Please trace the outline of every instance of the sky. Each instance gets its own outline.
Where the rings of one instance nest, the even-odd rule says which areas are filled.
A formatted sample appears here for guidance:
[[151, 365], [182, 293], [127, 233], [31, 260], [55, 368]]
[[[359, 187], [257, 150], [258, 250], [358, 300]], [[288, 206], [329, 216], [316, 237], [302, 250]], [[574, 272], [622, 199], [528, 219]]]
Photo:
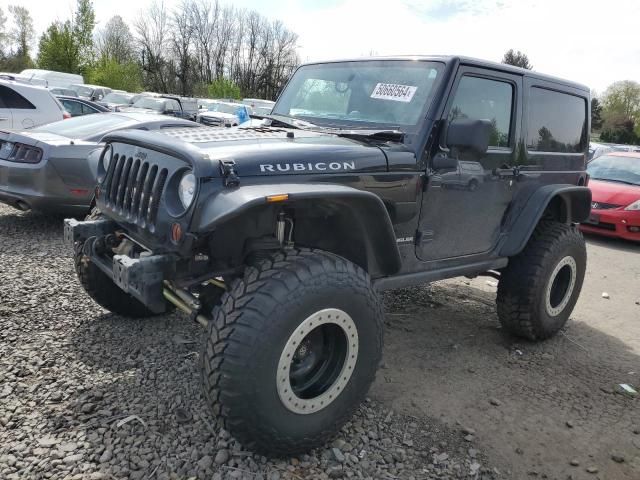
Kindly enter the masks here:
[[[640, 16], [640, 0], [609, 0], [605, 2], [578, 0], [279, 0], [219, 0], [224, 4], [255, 10], [267, 17], [283, 21], [287, 27], [297, 33], [299, 50], [302, 61], [310, 61], [378, 55], [409, 54], [455, 54], [500, 61], [505, 51], [511, 48], [525, 52], [537, 71], [584, 83], [601, 94], [613, 81], [627, 79], [640, 81], [640, 42], [638, 38], [638, 20]], [[70, 16], [75, 4], [75, 0], [0, 0], [0, 6], [6, 13], [8, 4], [20, 4], [31, 10], [38, 37], [54, 19], [64, 20]], [[154, 0], [93, 0], [99, 26], [117, 13], [130, 22]], [[163, 0], [169, 9], [178, 5], [182, 0]]]

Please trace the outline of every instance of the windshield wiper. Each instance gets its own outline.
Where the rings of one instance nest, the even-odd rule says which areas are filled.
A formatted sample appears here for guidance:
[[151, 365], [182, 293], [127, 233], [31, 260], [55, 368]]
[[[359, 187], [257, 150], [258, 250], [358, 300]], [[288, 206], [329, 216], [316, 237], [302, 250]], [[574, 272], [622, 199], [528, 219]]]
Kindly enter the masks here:
[[405, 133], [399, 130], [373, 130], [358, 129], [354, 130], [341, 130], [336, 132], [337, 135], [348, 138], [360, 139], [365, 138], [375, 140], [386, 141], [403, 142], [405, 135]]
[[611, 182], [621, 183], [634, 186], [640, 186], [640, 184], [633, 182], [617, 179], [603, 178], [591, 177], [592, 180], [608, 181]]
[[317, 126], [314, 124], [306, 121], [293, 118], [278, 114], [277, 116], [273, 115], [265, 115], [261, 118], [267, 119], [271, 121], [271, 126], [276, 126], [278, 125], [289, 128], [300, 129], [316, 128]]

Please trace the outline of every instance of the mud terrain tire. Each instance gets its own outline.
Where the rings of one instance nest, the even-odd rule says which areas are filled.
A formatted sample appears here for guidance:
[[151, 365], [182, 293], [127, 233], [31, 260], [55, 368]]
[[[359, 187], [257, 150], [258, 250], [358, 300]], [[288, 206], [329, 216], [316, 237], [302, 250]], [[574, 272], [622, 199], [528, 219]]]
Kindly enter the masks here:
[[529, 241], [521, 253], [510, 259], [509, 264], [501, 273], [497, 295], [497, 309], [499, 320], [505, 330], [514, 335], [533, 341], [543, 340], [552, 337], [564, 326], [578, 299], [585, 274], [587, 257], [584, 239], [576, 226], [552, 221], [543, 221], [536, 228]]
[[364, 399], [373, 380], [381, 357], [383, 338], [383, 307], [367, 273], [361, 268], [341, 257], [324, 251], [292, 249], [274, 254], [247, 267], [243, 278], [234, 280], [222, 299], [222, 304], [214, 309], [208, 329], [202, 357], [205, 395], [218, 423], [243, 443], [246, 448], [269, 455], [288, 455], [306, 451], [322, 445], [336, 434]]

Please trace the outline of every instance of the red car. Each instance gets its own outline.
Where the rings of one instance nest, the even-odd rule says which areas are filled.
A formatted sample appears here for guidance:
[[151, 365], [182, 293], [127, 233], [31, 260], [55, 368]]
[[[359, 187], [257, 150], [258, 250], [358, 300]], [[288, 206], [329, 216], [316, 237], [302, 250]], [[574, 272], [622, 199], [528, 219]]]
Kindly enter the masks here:
[[600, 156], [588, 164], [587, 169], [590, 176], [589, 187], [592, 192], [592, 209], [589, 219], [580, 225], [583, 231], [611, 237], [616, 237], [640, 242], [640, 153], [624, 152], [614, 152]]

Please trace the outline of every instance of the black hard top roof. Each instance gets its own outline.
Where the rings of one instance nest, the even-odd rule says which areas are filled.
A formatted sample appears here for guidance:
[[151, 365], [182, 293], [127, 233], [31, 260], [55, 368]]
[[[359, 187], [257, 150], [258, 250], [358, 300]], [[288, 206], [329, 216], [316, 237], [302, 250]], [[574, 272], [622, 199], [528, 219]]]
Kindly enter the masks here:
[[307, 63], [313, 65], [330, 63], [349, 62], [380, 60], [396, 60], [437, 61], [447, 63], [458, 62], [465, 65], [475, 66], [529, 77], [552, 82], [564, 85], [588, 92], [590, 92], [590, 88], [586, 85], [564, 79], [509, 65], [485, 60], [471, 57], [448, 55], [397, 55], [395, 56], [381, 56], [365, 57], [349, 59], [331, 60], [312, 62]]

